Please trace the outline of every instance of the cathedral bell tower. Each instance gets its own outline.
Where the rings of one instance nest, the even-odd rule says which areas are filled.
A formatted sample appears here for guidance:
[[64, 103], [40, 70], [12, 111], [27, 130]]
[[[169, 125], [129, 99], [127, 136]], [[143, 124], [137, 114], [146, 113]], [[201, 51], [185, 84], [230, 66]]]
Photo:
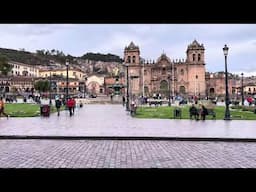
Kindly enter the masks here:
[[205, 72], [205, 57], [204, 53], [205, 49], [203, 44], [200, 45], [195, 39], [191, 44], [189, 44], [186, 52], [187, 56], [186, 61], [188, 69], [189, 89], [188, 94], [191, 95], [202, 98], [206, 95], [206, 91]]
[[[141, 70], [142, 66], [140, 64], [140, 51], [138, 46], [134, 46], [136, 45], [132, 42], [131, 42], [128, 47], [125, 47], [124, 54], [124, 60], [127, 67], [126, 78], [126, 83], [128, 86], [130, 98], [131, 100], [135, 97], [133, 96], [139, 96], [137, 95], [141, 94], [142, 80], [142, 75]], [[127, 73], [128, 71], [128, 75]]]
[[140, 51], [138, 46], [135, 46], [135, 45], [132, 41], [128, 47], [125, 47], [124, 53], [124, 57], [125, 63], [130, 64], [139, 64], [140, 62]]

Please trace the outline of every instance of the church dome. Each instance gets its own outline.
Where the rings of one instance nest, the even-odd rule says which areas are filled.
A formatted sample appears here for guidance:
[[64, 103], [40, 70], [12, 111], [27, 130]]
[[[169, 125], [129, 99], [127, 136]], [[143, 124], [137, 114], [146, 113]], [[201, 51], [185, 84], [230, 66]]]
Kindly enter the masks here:
[[163, 60], [167, 60], [170, 64], [171, 62], [171, 61], [169, 57], [164, 53], [162, 53], [160, 57], [157, 59], [157, 63], [158, 63]]

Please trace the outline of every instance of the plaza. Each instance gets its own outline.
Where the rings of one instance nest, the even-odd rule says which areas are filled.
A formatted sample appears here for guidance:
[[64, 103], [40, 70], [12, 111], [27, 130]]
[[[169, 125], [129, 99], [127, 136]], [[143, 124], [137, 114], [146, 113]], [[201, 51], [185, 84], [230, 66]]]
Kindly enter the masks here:
[[67, 111], [62, 111], [59, 117], [55, 112], [48, 117], [18, 118], [0, 119], [0, 168], [252, 168], [256, 167], [256, 143], [256, 133], [254, 121], [235, 121], [212, 120], [204, 121], [182, 120], [160, 119], [142, 119], [132, 118], [122, 105], [100, 104], [89, 104], [81, 108], [76, 109], [74, 116], [70, 117]]

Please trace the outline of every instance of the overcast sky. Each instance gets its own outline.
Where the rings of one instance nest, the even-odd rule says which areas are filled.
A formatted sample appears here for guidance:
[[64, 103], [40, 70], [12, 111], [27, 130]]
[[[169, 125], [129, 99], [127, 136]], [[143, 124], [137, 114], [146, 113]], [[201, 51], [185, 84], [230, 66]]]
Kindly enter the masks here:
[[243, 71], [247, 76], [252, 75], [256, 75], [256, 65], [255, 61], [256, 51], [256, 24], [0, 24], [0, 48], [18, 49], [23, 48], [28, 51], [33, 52], [39, 49], [55, 49], [62, 50], [65, 54], [69, 54], [75, 56], [81, 56], [88, 52], [101, 53], [105, 54], [110, 53], [115, 54], [123, 58], [124, 47], [132, 41], [140, 47], [141, 55], [144, 59], [156, 60], [164, 52], [172, 59], [186, 58], [186, 48], [195, 38], [200, 44], [203, 43], [205, 47], [205, 54], [206, 68], [208, 72], [224, 71], [224, 57], [222, 49], [226, 43], [229, 47], [228, 62], [228, 71], [239, 74]]

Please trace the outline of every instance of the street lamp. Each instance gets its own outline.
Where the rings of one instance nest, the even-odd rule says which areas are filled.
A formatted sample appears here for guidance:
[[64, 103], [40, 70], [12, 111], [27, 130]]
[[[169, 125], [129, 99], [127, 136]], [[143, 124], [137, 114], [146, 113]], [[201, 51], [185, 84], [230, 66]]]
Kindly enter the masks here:
[[68, 91], [69, 87], [68, 89], [68, 85], [69, 81], [68, 83], [69, 79], [68, 74], [69, 66], [69, 62], [70, 61], [66, 60], [66, 103], [68, 99]]
[[51, 75], [51, 70], [50, 73], [50, 95], [49, 93], [50, 99], [49, 104], [52, 105], [52, 102], [51, 97], [52, 99], [51, 90], [52, 86]]
[[86, 94], [85, 96], [86, 92], [86, 85], [87, 77], [85, 77], [84, 88], [84, 98], [86, 98]]
[[130, 76], [131, 82], [130, 94], [132, 98], [132, 102], [134, 99], [132, 90], [133, 88], [133, 83], [134, 85], [133, 79], [139, 78], [139, 76], [137, 75], [132, 75]]
[[129, 75], [128, 68], [128, 64], [124, 65], [126, 66], [126, 79], [127, 83], [126, 96], [126, 111], [130, 111], [129, 106]]
[[231, 120], [230, 116], [229, 105], [229, 100], [228, 85], [228, 78], [227, 65], [227, 61], [228, 49], [229, 49], [226, 44], [223, 49], [224, 54], [225, 58], [225, 77], [226, 93], [226, 100], [225, 98], [226, 104], [225, 115], [224, 120]]
[[170, 89], [171, 91], [170, 86], [170, 82], [171, 76], [169, 73], [168, 78], [168, 106], [171, 106], [170, 97]]
[[243, 75], [245, 74], [241, 73], [242, 79], [242, 80], [241, 84], [242, 82], [241, 87], [241, 91], [242, 101], [242, 105], [244, 105], [244, 95], [243, 82]]

